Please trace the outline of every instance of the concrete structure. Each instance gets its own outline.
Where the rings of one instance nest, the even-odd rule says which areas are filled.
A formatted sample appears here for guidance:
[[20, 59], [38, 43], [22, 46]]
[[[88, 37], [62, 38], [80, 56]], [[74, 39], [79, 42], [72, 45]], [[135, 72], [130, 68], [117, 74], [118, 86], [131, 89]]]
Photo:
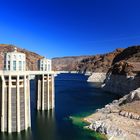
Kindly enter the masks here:
[[[52, 74], [48, 74], [50, 73], [46, 74], [45, 73], [41, 75], [37, 75], [36, 77], [37, 87], [37, 109], [40, 110], [48, 110], [54, 108], [54, 75]], [[43, 59], [40, 60], [39, 64], [39, 68], [40, 70], [46, 72], [44, 71], [51, 72], [51, 60], [43, 58]]]
[[42, 71], [51, 71], [52, 69], [52, 63], [50, 59], [44, 58], [42, 59], [40, 59], [39, 62], [39, 70]]
[[4, 70], [15, 71], [25, 71], [26, 65], [26, 57], [24, 53], [20, 53], [18, 52], [17, 54], [17, 49], [15, 48], [13, 52], [5, 53], [4, 60]]
[[[30, 91], [29, 74], [24, 73], [26, 66], [25, 62], [26, 64], [25, 58], [26, 60], [25, 54], [17, 52], [16, 47], [14, 51], [15, 52], [10, 52], [5, 54], [4, 65], [4, 72], [8, 73], [7, 74], [3, 73], [3, 75], [1, 72], [1, 88], [0, 86], [1, 92], [1, 131], [3, 132], [7, 131], [8, 132], [19, 132], [22, 130], [26, 129], [31, 126], [30, 117]], [[23, 72], [23, 74], [20, 73]]]
[[[16, 47], [14, 51], [15, 52], [10, 52], [5, 54], [4, 65], [4, 70], [0, 72], [0, 78], [1, 76], [0, 83], [0, 88], [1, 92], [0, 96], [0, 100], [1, 106], [0, 104], [1, 126], [1, 131], [4, 132], [10, 132], [8, 133], [15, 132], [19, 132], [23, 130], [25, 130], [31, 127], [31, 123], [30, 98], [30, 75], [35, 75], [37, 80], [38, 85], [37, 92], [38, 97], [37, 100], [38, 107], [36, 108], [43, 110], [50, 109], [54, 107], [54, 72], [50, 71], [26, 71], [26, 58], [25, 54], [17, 52]], [[41, 102], [41, 107], [40, 105]]]

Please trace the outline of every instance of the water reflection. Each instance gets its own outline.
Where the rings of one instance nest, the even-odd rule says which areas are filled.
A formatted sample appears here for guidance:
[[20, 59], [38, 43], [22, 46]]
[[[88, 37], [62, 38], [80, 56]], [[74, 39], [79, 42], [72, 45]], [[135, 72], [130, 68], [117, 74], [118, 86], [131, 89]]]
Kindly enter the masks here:
[[20, 132], [21, 133], [12, 133], [10, 134], [6, 133], [0, 133], [0, 140], [31, 140], [32, 132], [31, 134], [31, 129], [28, 129], [28, 130]]
[[32, 131], [30, 127], [28, 130], [20, 132], [21, 133], [10, 133], [12, 134], [4, 133], [0, 133], [0, 140], [39, 140], [39, 139], [43, 140], [46, 139], [44, 140], [56, 139], [54, 138], [55, 134], [54, 135], [55, 131], [55, 114], [54, 110], [49, 110], [51, 111], [46, 111], [40, 112], [42, 111], [36, 111], [36, 116], [32, 116], [36, 118], [33, 118], [34, 122], [32, 126]]
[[55, 114], [54, 110], [49, 110], [51, 111], [37, 111], [36, 116], [36, 117], [33, 128], [32, 127], [33, 139], [36, 140], [40, 139], [43, 140], [43, 139], [48, 140], [55, 139]]

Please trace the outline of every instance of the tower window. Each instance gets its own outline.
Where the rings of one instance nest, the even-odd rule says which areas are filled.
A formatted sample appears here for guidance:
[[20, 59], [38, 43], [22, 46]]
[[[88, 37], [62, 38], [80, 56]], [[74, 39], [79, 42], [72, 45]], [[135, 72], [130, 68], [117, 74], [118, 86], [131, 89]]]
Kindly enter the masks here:
[[10, 55], [8, 55], [8, 59], [10, 59]]
[[50, 71], [50, 64], [48, 64], [48, 71]]
[[22, 70], [22, 63], [23, 62], [19, 61], [19, 70]]
[[8, 61], [8, 70], [10, 70], [10, 61]]
[[25, 71], [25, 61], [23, 61], [23, 68]]
[[13, 61], [13, 70], [16, 70], [16, 61]]

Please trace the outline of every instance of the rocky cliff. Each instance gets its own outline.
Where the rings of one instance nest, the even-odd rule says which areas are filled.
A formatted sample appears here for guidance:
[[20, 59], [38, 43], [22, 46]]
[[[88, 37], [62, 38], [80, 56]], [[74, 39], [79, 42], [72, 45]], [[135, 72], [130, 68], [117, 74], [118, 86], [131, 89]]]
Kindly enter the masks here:
[[140, 46], [132, 46], [134, 47], [129, 47], [125, 49], [119, 54], [114, 58], [112, 65], [107, 74], [106, 80], [105, 81], [103, 87], [104, 90], [108, 91], [122, 95], [128, 94], [129, 92], [138, 88], [139, 86], [140, 88], [140, 74], [139, 76], [140, 68]]
[[135, 62], [140, 62], [140, 46], [132, 46], [130, 47], [129, 47], [125, 49], [119, 54], [114, 58], [113, 63], [114, 64], [115, 63], [124, 60], [122, 61]]
[[140, 88], [137, 89], [133, 91], [129, 94], [118, 100], [114, 100], [111, 104], [106, 105], [104, 108], [100, 109], [97, 110], [96, 113], [93, 114], [85, 119], [85, 121], [89, 122], [90, 124], [88, 127], [88, 128], [101, 133], [105, 134], [112, 140], [139, 140], [140, 138]]
[[110, 53], [98, 55], [88, 56], [84, 56], [70, 57], [54, 58], [52, 60], [53, 64], [53, 68], [54, 70], [58, 70], [63, 71], [63, 70], [68, 71], [78, 71], [83, 73], [84, 72], [90, 71], [91, 72], [107, 72], [111, 66], [114, 59], [117, 55], [123, 51], [123, 49], [116, 49], [116, 50]]
[[101, 87], [104, 82], [106, 78], [106, 73], [102, 72], [97, 73], [99, 72], [93, 72], [91, 76], [89, 76], [87, 82], [91, 82], [94, 83], [94, 87], [99, 88]]
[[[119, 94], [124, 97], [118, 100], [113, 101], [112, 103], [107, 105], [103, 108], [102, 109], [98, 109], [95, 113], [84, 119], [90, 123], [89, 127], [88, 128], [93, 130], [107, 135], [109, 139], [114, 140], [139, 140], [140, 138], [140, 46], [134, 46], [125, 49], [120, 53], [113, 58], [112, 64], [107, 73], [106, 76], [105, 81], [103, 76], [103, 80], [104, 80], [101, 86], [102, 89], [113, 93]], [[91, 81], [96, 81], [92, 79], [92, 76], [95, 78], [95, 74], [94, 72], [91, 77]], [[101, 77], [102, 73], [98, 73], [101, 75], [97, 77]], [[97, 78], [97, 80], [99, 79], [101, 78]]]
[[102, 85], [102, 89], [109, 92], [121, 95], [122, 96], [126, 95], [127, 94], [133, 90], [134, 90], [140, 87], [140, 77], [139, 75], [129, 76], [124, 75], [110, 74], [109, 76], [108, 74], [103, 84]]
[[111, 69], [109, 70], [113, 73], [111, 74], [126, 75], [132, 75], [136, 73], [139, 73], [140, 71], [140, 46], [131, 46], [133, 47], [129, 47], [125, 49], [114, 58]]
[[[134, 47], [129, 47], [123, 50], [119, 51], [119, 53], [116, 53], [117, 51], [115, 53], [116, 55], [115, 54], [112, 60], [111, 58], [112, 63], [108, 68], [106, 72], [106, 79], [104, 76], [102, 79], [102, 75], [104, 75], [104, 72], [100, 72], [101, 69], [105, 70], [105, 67], [101, 67], [101, 68], [97, 70], [100, 70], [96, 72], [96, 68], [95, 71], [89, 78], [89, 82], [94, 82], [98, 80], [98, 82], [104, 82], [103, 86], [102, 86], [104, 90], [122, 95], [127, 94], [131, 91], [138, 88], [140, 85], [140, 78], [139, 74], [140, 70], [140, 46], [132, 46]], [[98, 79], [97, 77], [95, 81], [95, 75], [97, 75], [98, 73]], [[100, 80], [99, 78], [100, 76]]]
[[53, 67], [54, 70], [58, 70], [63, 71], [63, 70], [68, 71], [72, 71], [87, 72], [97, 72], [97, 73], [101, 72], [105, 73], [111, 70], [113, 74], [123, 74], [121, 75], [129, 74], [129, 75], [133, 73], [131, 72], [136, 72], [140, 70], [140, 63], [139, 65], [140, 59], [140, 46], [134, 46], [124, 49], [120, 48], [115, 50], [115, 51], [108, 53], [99, 55], [85, 56], [64, 57], [54, 58], [52, 59]]
[[70, 56], [72, 57], [61, 57], [53, 58], [52, 61], [52, 66], [53, 70], [60, 71], [76, 71], [77, 69], [78, 64], [84, 59], [87, 58], [91, 57], [89, 56], [72, 56], [74, 57]]
[[121, 49], [116, 49], [115, 51], [105, 54], [97, 55], [89, 57], [84, 59], [78, 64], [77, 69], [78, 71], [83, 72], [89, 71], [94, 72], [98, 72], [96, 73], [102, 72], [100, 73], [105, 72], [109, 72], [107, 71], [111, 68], [114, 58], [121, 53], [124, 49], [119, 48]]
[[[17, 47], [17, 51], [21, 52], [26, 54], [26, 65], [28, 70], [37, 70], [38, 68], [38, 66], [37, 61], [42, 58], [43, 58], [43, 57], [35, 53], [24, 49], [18, 48]], [[4, 53], [13, 51], [15, 46], [13, 45], [4, 44], [0, 44], [0, 61], [1, 59], [0, 64], [0, 69], [2, 70], [4, 66]]]

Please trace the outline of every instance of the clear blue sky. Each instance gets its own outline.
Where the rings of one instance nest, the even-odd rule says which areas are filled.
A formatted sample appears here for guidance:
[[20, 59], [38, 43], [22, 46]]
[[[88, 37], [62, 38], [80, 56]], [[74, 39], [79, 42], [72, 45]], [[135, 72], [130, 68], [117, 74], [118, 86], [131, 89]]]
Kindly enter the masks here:
[[4, 43], [13, 44], [18, 46], [35, 52], [50, 58], [60, 56], [90, 55], [99, 53], [98, 54], [111, 51], [117, 48], [125, 48], [132, 45], [136, 45], [140, 44], [140, 0], [0, 0], [0, 43]]

